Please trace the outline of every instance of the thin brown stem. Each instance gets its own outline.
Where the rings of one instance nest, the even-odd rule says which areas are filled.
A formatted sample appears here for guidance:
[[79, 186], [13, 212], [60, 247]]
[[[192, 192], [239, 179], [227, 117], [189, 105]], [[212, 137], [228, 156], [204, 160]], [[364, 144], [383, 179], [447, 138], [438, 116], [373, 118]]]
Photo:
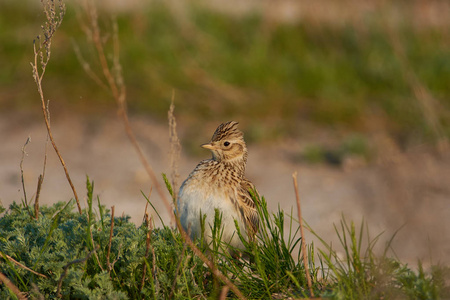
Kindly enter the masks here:
[[304, 232], [302, 217], [301, 209], [299, 192], [298, 190], [297, 175], [297, 171], [292, 174], [293, 179], [295, 192], [296, 196], [296, 201], [297, 205], [298, 215], [300, 230], [302, 240], [301, 243], [303, 262], [305, 269], [305, 273], [307, 281], [307, 283], [310, 293], [311, 297], [314, 297], [314, 295], [312, 287], [311, 277], [309, 272], [309, 268], [307, 256], [306, 243]]
[[219, 300], [223, 300], [227, 299], [227, 295], [229, 290], [229, 287], [228, 286], [224, 286], [222, 289], [218, 298]]
[[34, 206], [34, 215], [36, 220], [40, 219], [39, 218], [39, 203], [41, 188], [42, 188], [43, 178], [44, 178], [42, 174], [40, 176], [39, 174], [38, 180], [36, 194]]
[[41, 106], [48, 135], [55, 151], [62, 165], [68, 182], [73, 192], [78, 208], [80, 215], [82, 211], [77, 193], [71, 179], [66, 165], [52, 135], [48, 110], [48, 105], [45, 104], [45, 99], [42, 86], [42, 82], [46, 69], [46, 68], [51, 56], [51, 44], [53, 36], [59, 26], [60, 26], [65, 13], [65, 7], [61, 0], [59, 6], [59, 14], [56, 16], [56, 7], [54, 1], [47, 1], [45, 4], [43, 0], [44, 12], [46, 16], [47, 20], [42, 27], [44, 32], [45, 39], [42, 43], [40, 36], [38, 37], [39, 47], [37, 48], [34, 42], [34, 62], [31, 63], [33, 75], [41, 101]]
[[108, 87], [95, 72], [91, 69], [90, 65], [84, 58], [82, 54], [78, 45], [74, 42], [73, 45], [74, 50], [77, 58], [87, 75], [98, 85], [103, 89], [106, 91], [110, 91]]
[[[144, 217], [143, 222], [145, 226], [147, 229], [146, 240], [146, 244], [145, 259], [149, 258], [148, 257], [150, 248], [151, 240], [152, 226], [150, 222], [149, 215], [147, 211], [148, 206], [148, 202], [146, 202]], [[142, 290], [144, 286], [147, 268], [147, 264], [145, 262], [143, 265], [143, 272], [141, 280], [141, 286], [140, 290]]]
[[[145, 259], [147, 259], [149, 255], [150, 250], [150, 246], [152, 249], [152, 254], [153, 258], [152, 263], [152, 276], [155, 276], [156, 265], [155, 264], [155, 255], [154, 248], [155, 247], [151, 247], [151, 236], [153, 231], [153, 220], [150, 216], [149, 218], [148, 210], [148, 206], [149, 202], [146, 202], [144, 214], [143, 221], [144, 224], [147, 229], [146, 240], [146, 244]], [[143, 265], [143, 274], [141, 280], [141, 291], [143, 288], [145, 283], [145, 279], [147, 270], [147, 265], [145, 262]], [[153, 188], [151, 186], [147, 199], [150, 199], [152, 192]]]
[[6, 287], [14, 293], [18, 299], [23, 300], [27, 299], [23, 292], [20, 291], [9, 279], [2, 273], [0, 273], [0, 281], [4, 283]]
[[172, 188], [173, 188], [175, 201], [178, 193], [178, 185], [180, 176], [178, 172], [178, 168], [180, 156], [181, 148], [180, 140], [179, 140], [176, 128], [177, 126], [176, 119], [174, 113], [175, 106], [174, 103], [175, 92], [173, 90], [171, 104], [168, 113], [169, 132], [170, 146], [170, 160]]
[[110, 258], [110, 254], [112, 241], [114, 225], [114, 220], [115, 206], [112, 206], [111, 209], [111, 220], [110, 233], [108, 247], [106, 259], [108, 272], [111, 272], [112, 268], [111, 269]]
[[6, 254], [4, 254], [8, 259], [9, 260], [21, 268], [26, 270], [38, 276], [45, 278], [47, 278], [48, 277], [31, 269], [17, 261], [10, 256]]
[[28, 208], [28, 204], [26, 190], [24, 180], [23, 163], [25, 155], [27, 155], [26, 150], [25, 152], [26, 147], [31, 140], [31, 137], [28, 137], [25, 143], [22, 148], [22, 156], [20, 164], [21, 178], [22, 186], [24, 197], [24, 203], [26, 208]]
[[[39, 216], [39, 204], [40, 194], [45, 175], [46, 170], [47, 158], [48, 148], [49, 136], [47, 133], [47, 139], [46, 137], [44, 156], [42, 174], [38, 176], [38, 181], [35, 199], [34, 209], [35, 219], [38, 220]], [[49, 119], [50, 122], [49, 102], [48, 100], [47, 102], [46, 108]]]
[[82, 213], [82, 211], [79, 199], [76, 190], [72, 181], [69, 174], [67, 167], [63, 158], [59, 150], [53, 137], [53, 136], [48, 118], [47, 112], [46, 111], [44, 97], [40, 81], [36, 84], [38, 85], [38, 90], [41, 97], [42, 107], [44, 114], [44, 119], [49, 137], [52, 145], [58, 157], [63, 168], [68, 182], [73, 192], [77, 205], [80, 216]]

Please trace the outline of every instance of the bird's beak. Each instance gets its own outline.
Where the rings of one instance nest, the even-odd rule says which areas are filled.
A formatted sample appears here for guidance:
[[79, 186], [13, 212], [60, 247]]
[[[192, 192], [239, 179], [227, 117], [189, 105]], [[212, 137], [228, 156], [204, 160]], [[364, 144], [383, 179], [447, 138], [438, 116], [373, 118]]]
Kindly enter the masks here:
[[203, 144], [200, 146], [206, 149], [213, 150], [217, 148], [211, 143], [205, 143], [207, 144]]

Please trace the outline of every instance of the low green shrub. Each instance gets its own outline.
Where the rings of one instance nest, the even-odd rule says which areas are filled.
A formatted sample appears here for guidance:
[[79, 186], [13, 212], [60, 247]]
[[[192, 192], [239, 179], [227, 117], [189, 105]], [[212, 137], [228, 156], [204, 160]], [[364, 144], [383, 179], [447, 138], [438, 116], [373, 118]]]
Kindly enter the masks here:
[[[186, 244], [177, 230], [165, 225], [160, 228], [153, 228], [152, 221], [147, 219], [139, 226], [129, 222], [129, 216], [115, 217], [111, 239], [111, 212], [93, 198], [93, 183], [87, 179], [87, 206], [82, 215], [75, 211], [74, 201], [56, 203], [51, 206], [41, 206], [37, 220], [29, 209], [22, 204], [13, 203], [0, 219], [0, 270], [19, 290], [36, 299], [176, 299], [213, 298], [219, 295], [224, 286]], [[450, 296], [450, 268], [443, 266], [433, 266], [430, 272], [426, 272], [420, 264], [417, 272], [395, 259], [388, 257], [389, 243], [384, 254], [377, 257], [373, 250], [379, 236], [363, 245], [365, 222], [357, 231], [353, 222], [349, 223], [343, 218], [339, 227], [335, 227], [337, 236], [344, 251], [342, 256], [319, 236], [325, 249], [316, 251], [314, 245], [308, 245], [308, 261], [314, 295], [336, 299], [440, 299]], [[218, 269], [232, 281], [248, 299], [281, 299], [289, 297], [310, 297], [300, 250], [301, 238], [298, 233], [298, 221], [280, 209], [274, 213], [269, 213], [266, 200], [254, 194], [261, 222], [256, 241], [245, 244], [246, 254], [240, 258], [230, 255], [220, 241], [221, 217], [217, 210], [213, 228], [213, 241], [211, 245], [198, 244]], [[4, 285], [0, 285], [0, 299], [16, 299], [15, 294]], [[234, 294], [229, 290], [228, 297], [233, 298]]]

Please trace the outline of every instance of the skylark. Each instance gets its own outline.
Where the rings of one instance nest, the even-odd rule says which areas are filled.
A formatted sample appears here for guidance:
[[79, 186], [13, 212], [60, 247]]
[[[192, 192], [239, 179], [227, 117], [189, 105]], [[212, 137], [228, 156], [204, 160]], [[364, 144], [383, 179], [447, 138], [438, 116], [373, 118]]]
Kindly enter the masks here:
[[254, 202], [249, 191], [255, 191], [254, 185], [244, 177], [248, 153], [243, 134], [237, 127], [238, 123], [231, 121], [220, 125], [213, 134], [210, 142], [201, 146], [212, 151], [212, 158], [200, 162], [183, 183], [180, 189], [178, 199], [178, 210], [181, 223], [186, 232], [190, 232], [191, 239], [195, 239], [201, 236], [201, 215], [206, 215], [204, 236], [207, 243], [211, 243], [211, 228], [214, 223], [215, 209], [219, 210], [222, 215], [222, 224], [223, 228], [222, 241], [237, 249], [243, 250], [244, 246], [237, 233], [234, 220], [237, 220], [242, 235], [248, 241], [253, 239], [258, 229], [259, 220]]

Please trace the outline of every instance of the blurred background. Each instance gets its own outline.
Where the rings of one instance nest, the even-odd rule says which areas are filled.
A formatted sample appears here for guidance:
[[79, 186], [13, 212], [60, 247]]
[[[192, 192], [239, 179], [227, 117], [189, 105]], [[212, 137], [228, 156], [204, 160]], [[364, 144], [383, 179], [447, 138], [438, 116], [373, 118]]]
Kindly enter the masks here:
[[[182, 151], [179, 164], [180, 184], [200, 160], [211, 155], [198, 145], [208, 141], [219, 124], [231, 120], [239, 121], [249, 147], [247, 177], [254, 182], [273, 210], [281, 206], [289, 215], [296, 202], [291, 175], [297, 170], [304, 218], [326, 241], [337, 239], [333, 226], [344, 216], [358, 225], [363, 218], [368, 222], [372, 237], [383, 231], [380, 247], [401, 227], [392, 245], [396, 255], [410, 263], [423, 259], [425, 264], [449, 262], [450, 244], [450, 160], [448, 139], [450, 132], [450, 2], [444, 0], [410, 1], [353, 0], [289, 1], [134, 1], [105, 0], [96, 2], [107, 53], [112, 53], [113, 20], [117, 20], [121, 63], [127, 93], [128, 109], [133, 129], [156, 173], [171, 173], [167, 113], [173, 96]], [[95, 192], [103, 204], [131, 217], [132, 221], [140, 225], [146, 201], [141, 192], [148, 194], [152, 184], [128, 140], [111, 95], [87, 75], [81, 64], [88, 63], [93, 72], [100, 73], [94, 47], [85, 33], [86, 17], [78, 1], [67, 1], [66, 15], [53, 40], [51, 58], [43, 82], [45, 97], [50, 100], [51, 123], [54, 136], [81, 198], [85, 193], [86, 174], [95, 182]], [[23, 162], [23, 176], [28, 200], [33, 198], [47, 148], [47, 163], [41, 197], [42, 204], [68, 200], [73, 196], [61, 166], [50, 145], [46, 146], [46, 132], [36, 85], [32, 77], [33, 43], [45, 19], [40, 1], [3, 0], [0, 5], [0, 200], [5, 207], [24, 198], [20, 167], [24, 142], [31, 136]], [[150, 197], [165, 220], [169, 215], [154, 192]]]

